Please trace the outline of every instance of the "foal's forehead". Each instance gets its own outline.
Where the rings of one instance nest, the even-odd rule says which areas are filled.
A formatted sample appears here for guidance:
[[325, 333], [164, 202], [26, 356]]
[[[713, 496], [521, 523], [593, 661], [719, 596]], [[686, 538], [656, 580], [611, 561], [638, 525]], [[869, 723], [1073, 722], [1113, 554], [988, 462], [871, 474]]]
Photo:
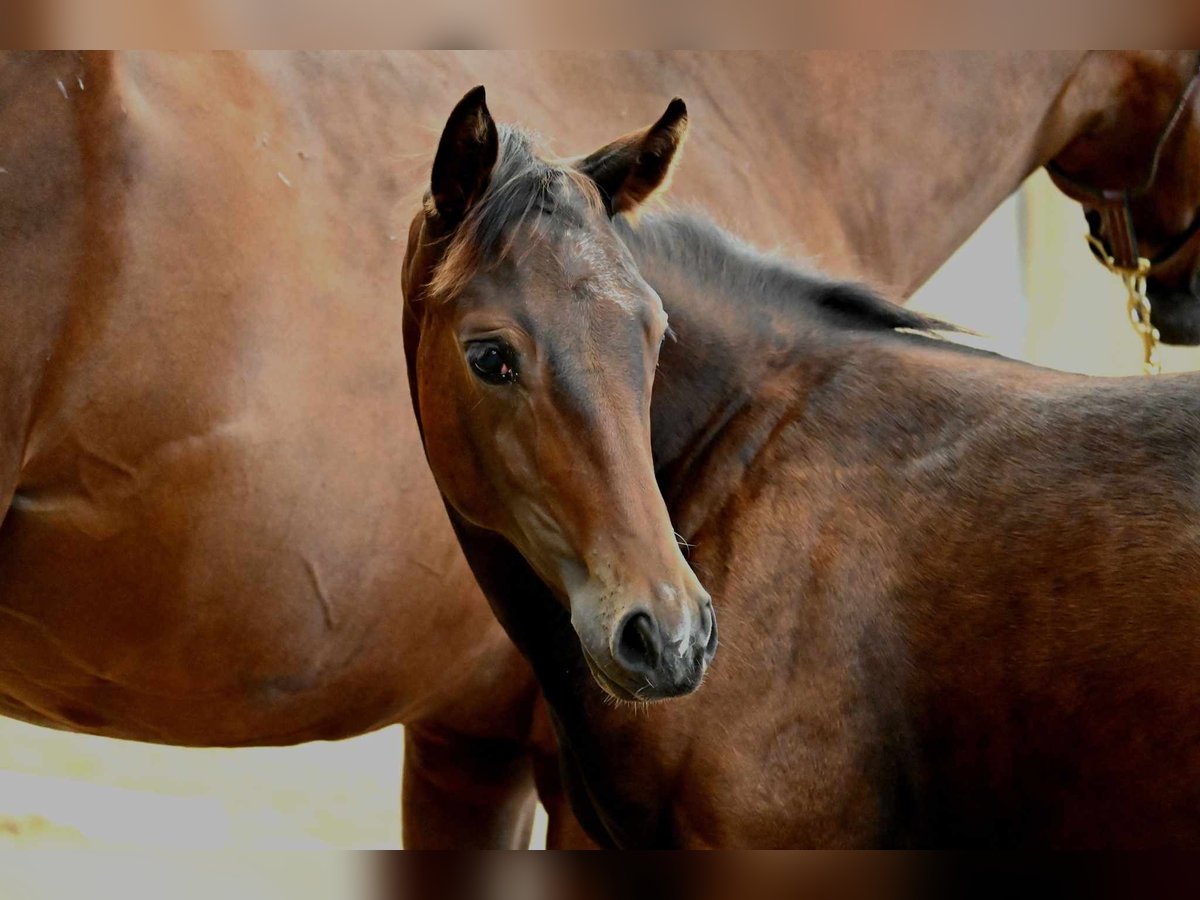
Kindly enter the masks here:
[[536, 237], [525, 258], [527, 264], [514, 263], [520, 282], [531, 293], [569, 307], [583, 306], [599, 313], [619, 313], [623, 317], [638, 319], [657, 314], [661, 309], [657, 296], [642, 279], [632, 258], [625, 247], [605, 222], [580, 224], [576, 223], [554, 227]]
[[[642, 279], [632, 256], [610, 225], [606, 214], [587, 205], [586, 200], [569, 195], [552, 210], [541, 216], [537, 227], [527, 230], [523, 238], [525, 245], [514, 254], [517, 269], [531, 288], [539, 281], [549, 281], [552, 288], [581, 300], [615, 303], [632, 314], [648, 303], [658, 306], [657, 298]], [[532, 265], [521, 266], [522, 259]]]
[[613, 228], [595, 184], [575, 169], [547, 162], [533, 155], [518, 135], [510, 135], [512, 142], [479, 205], [455, 235], [429, 281], [430, 294], [450, 302], [448, 308], [464, 311], [485, 306], [498, 310], [506, 306], [526, 321], [552, 324], [565, 315], [577, 318], [582, 310], [590, 319], [652, 326], [664, 319], [660, 300], [640, 275], [632, 256]]

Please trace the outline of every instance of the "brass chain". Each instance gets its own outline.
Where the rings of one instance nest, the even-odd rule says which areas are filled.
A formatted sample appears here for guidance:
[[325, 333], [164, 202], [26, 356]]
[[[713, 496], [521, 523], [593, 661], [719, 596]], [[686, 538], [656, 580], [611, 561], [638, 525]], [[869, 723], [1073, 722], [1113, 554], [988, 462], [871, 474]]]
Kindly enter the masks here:
[[1143, 372], [1147, 375], [1161, 374], [1161, 363], [1158, 357], [1159, 331], [1151, 324], [1151, 304], [1147, 294], [1146, 281], [1151, 264], [1147, 258], [1139, 257], [1137, 267], [1133, 269], [1118, 265], [1108, 253], [1102, 242], [1089, 233], [1086, 238], [1092, 252], [1105, 268], [1120, 277], [1127, 291], [1127, 313], [1132, 327], [1141, 340], [1143, 349]]

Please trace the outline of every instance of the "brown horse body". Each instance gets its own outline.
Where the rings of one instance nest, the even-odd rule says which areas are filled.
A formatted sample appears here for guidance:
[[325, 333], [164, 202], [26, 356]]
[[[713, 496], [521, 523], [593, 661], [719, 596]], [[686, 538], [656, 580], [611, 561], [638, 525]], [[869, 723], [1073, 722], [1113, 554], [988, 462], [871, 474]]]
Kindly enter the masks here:
[[[653, 223], [630, 239], [641, 269], [662, 297], [679, 338], [662, 356], [652, 423], [660, 482], [676, 527], [692, 547], [689, 560], [714, 599], [722, 626], [722, 649], [701, 693], [638, 715], [589, 700], [588, 738], [607, 759], [593, 801], [610, 791], [637, 811], [615, 834], [639, 844], [734, 846], [922, 845], [1147, 846], [1200, 842], [1200, 737], [1195, 728], [1200, 637], [1200, 408], [1195, 377], [1110, 381], [1058, 375], [893, 332], [824, 325], [796, 289], [790, 310], [743, 292], [714, 290], [695, 269], [655, 257]], [[714, 435], [689, 424], [725, 422]]]
[[[1192, 677], [1200, 661], [1200, 411], [1196, 378], [1101, 380], [1043, 371], [923, 336], [930, 324], [853, 286], [826, 281], [752, 251], [712, 225], [684, 216], [653, 217], [632, 228], [620, 218], [665, 182], [687, 121], [677, 100], [656, 124], [575, 162], [547, 163], [518, 132], [497, 130], [477, 89], [450, 116], [433, 169], [432, 194], [412, 223], [405, 274], [406, 353], [424, 445], [469, 560], [504, 625], [531, 662], [553, 711], [576, 811], [595, 839], [620, 846], [1153, 845], [1200, 842], [1199, 688]], [[610, 700], [660, 699], [696, 689], [663, 681], [660, 660], [691, 648], [675, 627], [710, 590], [724, 646], [702, 691], [641, 711]], [[659, 523], [666, 510], [702, 588], [689, 588]], [[603, 552], [613, 539], [641, 549], [615, 559]], [[627, 609], [646, 620], [631, 641]], [[652, 438], [655, 489], [642, 448]], [[586, 183], [606, 200], [597, 211]]]
[[[520, 842], [528, 813], [532, 678], [486, 610], [454, 544], [412, 427], [399, 342], [399, 244], [408, 201], [426, 179], [430, 132], [464, 84], [484, 79], [530, 123], [575, 146], [599, 142], [603, 125], [651, 110], [665, 92], [686, 92], [705, 121], [676, 180], [676, 197], [709, 205], [729, 224], [764, 243], [801, 241], [831, 269], [868, 278], [904, 294], [919, 284], [1025, 174], [1055, 154], [1109, 96], [1098, 90], [1066, 108], [1062, 88], [1081, 70], [1078, 55], [924, 58], [629, 55], [618, 60], [563, 55], [237, 56], [18, 54], [0, 59], [0, 641], [2, 711], [28, 721], [122, 737], [190, 744], [278, 743], [345, 736], [395, 721], [409, 723], [409, 840]], [[763, 86], [787, 82], [787, 105], [763, 96]], [[967, 116], [964, 127], [944, 128], [949, 115]]]

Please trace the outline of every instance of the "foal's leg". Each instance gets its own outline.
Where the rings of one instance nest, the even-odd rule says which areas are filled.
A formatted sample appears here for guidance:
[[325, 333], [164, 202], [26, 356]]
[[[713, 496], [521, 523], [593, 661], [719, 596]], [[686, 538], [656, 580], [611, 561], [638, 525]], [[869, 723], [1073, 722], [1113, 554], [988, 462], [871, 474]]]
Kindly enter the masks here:
[[402, 807], [404, 844], [407, 849], [441, 849], [464, 848], [518, 849], [528, 847], [535, 806], [533, 771], [526, 741], [472, 736], [422, 724], [406, 725]]
[[548, 815], [546, 846], [547, 850], [585, 850], [602, 849], [588, 835], [571, 807], [563, 779], [558, 747], [550, 721], [545, 698], [539, 697], [535, 708], [531, 740], [534, 770], [538, 796]]
[[536, 763], [538, 795], [546, 810], [549, 819], [545, 847], [549, 850], [597, 850], [601, 848], [586, 832], [573, 812], [562, 784], [557, 759]]

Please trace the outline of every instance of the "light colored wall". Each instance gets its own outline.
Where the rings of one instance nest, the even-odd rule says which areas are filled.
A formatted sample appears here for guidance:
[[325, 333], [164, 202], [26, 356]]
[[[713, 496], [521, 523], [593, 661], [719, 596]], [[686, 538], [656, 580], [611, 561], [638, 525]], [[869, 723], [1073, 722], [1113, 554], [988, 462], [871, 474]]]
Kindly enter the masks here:
[[107, 848], [206, 849], [251, 848], [302, 849], [329, 847], [397, 847], [400, 841], [399, 788], [404, 735], [398, 726], [340, 743], [316, 742], [290, 748], [196, 749], [134, 743], [46, 729], [0, 718], [0, 846], [86, 846]]
[[1030, 322], [1029, 309], [1023, 291], [1021, 271], [1021, 239], [1022, 198], [1018, 195], [1004, 202], [911, 299], [909, 306], [978, 333], [978, 336], [962, 336], [962, 341], [1013, 357], [1022, 357]]

